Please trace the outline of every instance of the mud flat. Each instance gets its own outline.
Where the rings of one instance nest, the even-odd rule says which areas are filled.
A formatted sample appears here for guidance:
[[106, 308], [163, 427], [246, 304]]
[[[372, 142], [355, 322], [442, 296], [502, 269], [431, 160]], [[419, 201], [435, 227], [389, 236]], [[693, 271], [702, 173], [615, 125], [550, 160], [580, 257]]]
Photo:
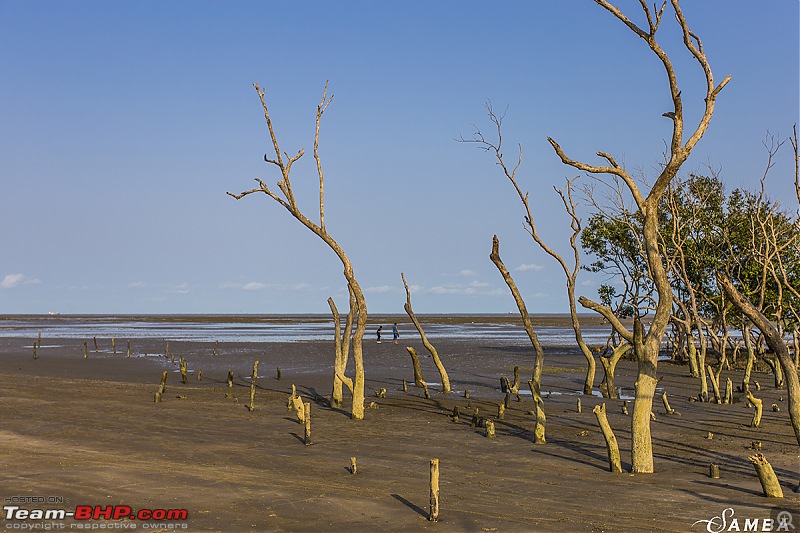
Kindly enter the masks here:
[[[656, 474], [636, 476], [608, 473], [605, 443], [591, 408], [604, 402], [622, 451], [623, 469], [629, 469], [630, 418], [621, 413], [622, 401], [582, 396], [582, 414], [575, 404], [583, 381], [581, 355], [565, 346], [548, 346], [542, 385], [547, 416], [547, 445], [534, 445], [531, 396], [513, 402], [498, 421], [499, 377], [530, 363], [530, 350], [520, 342], [440, 337], [436, 343], [456, 392], [446, 395], [437, 391], [438, 376], [430, 359], [422, 357], [425, 379], [432, 383], [430, 401], [415, 386], [405, 344], [426, 352], [407, 329], [400, 344], [364, 342], [368, 402], [376, 402], [363, 421], [351, 421], [345, 409], [330, 408], [323, 398], [329, 394], [333, 355], [331, 341], [231, 342], [214, 343], [171, 339], [169, 349], [177, 360], [165, 357], [166, 339], [151, 336], [132, 340], [132, 356], [127, 358], [125, 339], [118, 336], [114, 355], [108, 338], [98, 338], [97, 353], [91, 339], [44, 337], [35, 361], [31, 354], [36, 335], [0, 338], [0, 499], [24, 509], [73, 509], [81, 505], [188, 511], [185, 520], [9, 520], [7, 511], [0, 528], [13, 531], [56, 522], [68, 529], [103, 524], [117, 530], [157, 526], [200, 531], [710, 531], [707, 519], [744, 520], [774, 520], [783, 509], [794, 513], [794, 527], [800, 527], [800, 501], [795, 491], [800, 475], [800, 459], [786, 410], [786, 392], [773, 389], [771, 375], [756, 374], [765, 408], [761, 428], [749, 428], [752, 412], [743, 400], [726, 406], [688, 401], [699, 389], [686, 368], [665, 362], [659, 365], [660, 384], [679, 416], [666, 414], [660, 401], [653, 402], [656, 418], [652, 424]], [[766, 499], [749, 460], [756, 440], [782, 482], [784, 499]], [[292, 383], [313, 409], [313, 446], [303, 445], [303, 427], [286, 405]], [[440, 510], [438, 523], [428, 522], [429, 459], [440, 459]], [[494, 420], [497, 437], [491, 440], [470, 423], [473, 409]], [[621, 361], [616, 380], [623, 393], [633, 388], [635, 365]], [[248, 410], [253, 359], [260, 359], [254, 412]], [[169, 371], [162, 403], [152, 400], [163, 370]], [[178, 357], [188, 360], [189, 382], [181, 384]], [[720, 479], [708, 477], [710, 462], [720, 465]], [[358, 474], [350, 474], [350, 457], [358, 458]], [[226, 387], [227, 369], [234, 370], [234, 387]], [[450, 420], [454, 405], [463, 413], [457, 423]], [[387, 388], [386, 398], [373, 397], [371, 390]], [[721, 377], [741, 381], [739, 373], [724, 372]], [[403, 378], [409, 382], [408, 392], [401, 392]]]

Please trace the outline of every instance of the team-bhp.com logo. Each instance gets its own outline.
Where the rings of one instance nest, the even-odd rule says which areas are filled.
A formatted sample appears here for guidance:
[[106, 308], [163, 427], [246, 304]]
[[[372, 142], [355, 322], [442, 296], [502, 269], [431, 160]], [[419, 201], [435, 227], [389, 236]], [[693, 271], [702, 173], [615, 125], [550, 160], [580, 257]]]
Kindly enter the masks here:
[[5, 520], [63, 520], [68, 519], [81, 520], [119, 520], [126, 519], [143, 521], [152, 520], [156, 521], [167, 520], [187, 520], [189, 511], [185, 509], [143, 509], [135, 510], [128, 506], [123, 505], [111, 506], [100, 506], [78, 505], [73, 512], [65, 509], [24, 509], [17, 505], [6, 505], [2, 507], [5, 512]]
[[710, 533], [718, 533], [734, 531], [753, 532], [790, 532], [795, 531], [795, 526], [793, 522], [793, 516], [791, 512], [784, 510], [773, 512], [771, 517], [767, 518], [736, 518], [734, 509], [730, 507], [723, 510], [720, 515], [709, 519], [698, 520], [691, 525], [693, 527], [699, 524], [705, 524], [705, 529]]

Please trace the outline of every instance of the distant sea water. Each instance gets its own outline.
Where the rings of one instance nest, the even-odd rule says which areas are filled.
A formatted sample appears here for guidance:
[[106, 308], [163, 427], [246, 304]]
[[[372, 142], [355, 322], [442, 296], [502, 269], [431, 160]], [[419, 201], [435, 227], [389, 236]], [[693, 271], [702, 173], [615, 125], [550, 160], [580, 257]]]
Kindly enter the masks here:
[[[201, 342], [251, 342], [258, 343], [331, 340], [335, 332], [332, 317], [320, 315], [246, 315], [198, 316], [176, 315], [113, 316], [91, 315], [82, 316], [14, 315], [0, 318], [0, 338], [16, 337], [36, 338], [40, 332], [45, 338], [84, 339], [90, 338], [149, 339]], [[490, 340], [507, 344], [530, 343], [518, 318], [507, 315], [446, 316], [420, 316], [420, 320], [427, 336], [432, 339], [469, 340]], [[575, 345], [574, 332], [565, 317], [552, 315], [535, 329], [542, 345]], [[419, 335], [407, 317], [371, 316], [366, 338], [374, 338], [378, 324], [383, 324], [383, 338], [391, 340], [391, 324], [396, 321], [402, 338], [412, 338]], [[595, 324], [582, 326], [583, 337], [587, 344], [604, 344], [611, 326]]]

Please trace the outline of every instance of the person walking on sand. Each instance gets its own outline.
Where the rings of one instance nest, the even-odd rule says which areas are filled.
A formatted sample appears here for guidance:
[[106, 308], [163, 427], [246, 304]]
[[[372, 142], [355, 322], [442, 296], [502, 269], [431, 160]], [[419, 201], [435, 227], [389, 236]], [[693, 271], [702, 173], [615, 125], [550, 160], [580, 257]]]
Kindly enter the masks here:
[[398, 331], [397, 324], [395, 321], [392, 328], [393, 340], [393, 344], [398, 344], [399, 333]]
[[379, 325], [376, 331], [377, 339], [377, 343], [381, 343], [381, 339], [382, 325]]

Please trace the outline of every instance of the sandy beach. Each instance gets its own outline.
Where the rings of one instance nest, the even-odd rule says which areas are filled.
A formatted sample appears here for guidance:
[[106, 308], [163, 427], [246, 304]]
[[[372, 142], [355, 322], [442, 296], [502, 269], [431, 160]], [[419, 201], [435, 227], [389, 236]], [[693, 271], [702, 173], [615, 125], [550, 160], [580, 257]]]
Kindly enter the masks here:
[[[349, 406], [339, 409], [328, 407], [333, 357], [333, 341], [220, 342], [214, 356], [214, 342], [170, 341], [170, 353], [188, 360], [189, 382], [182, 385], [177, 362], [165, 356], [165, 338], [133, 339], [131, 358], [121, 337], [113, 354], [109, 338], [87, 339], [44, 337], [33, 359], [34, 336], [0, 337], [0, 485], [5, 507], [75, 510], [79, 506], [126, 506], [134, 509], [186, 510], [185, 520], [78, 520], [10, 519], [8, 509], [0, 527], [8, 531], [92, 528], [225, 531], [712, 531], [710, 519], [758, 519], [760, 524], [786, 509], [799, 519], [800, 501], [795, 491], [800, 475], [800, 458], [786, 409], [786, 392], [772, 388], [772, 375], [756, 372], [765, 408], [761, 428], [748, 427], [753, 413], [744, 400], [725, 405], [693, 403], [698, 387], [684, 366], [661, 362], [659, 390], [666, 390], [677, 415], [668, 415], [657, 399], [652, 430], [657, 473], [650, 475], [610, 474], [605, 444], [591, 408], [604, 402], [621, 448], [624, 469], [629, 468], [630, 417], [621, 413], [622, 401], [577, 395], [583, 380], [583, 356], [567, 347], [547, 347], [542, 387], [546, 391], [547, 445], [533, 445], [530, 393], [513, 402], [502, 420], [496, 419], [500, 375], [510, 375], [514, 365], [531, 366], [530, 347], [486, 339], [441, 339], [435, 343], [449, 371], [455, 392], [442, 395], [431, 359], [423, 356], [424, 375], [431, 384], [431, 400], [415, 387], [406, 345], [425, 355], [420, 339], [405, 327], [400, 345], [365, 339], [367, 402], [376, 402], [363, 421], [349, 420]], [[748, 458], [758, 440], [782, 483], [785, 499], [766, 499]], [[286, 405], [292, 384], [312, 407], [312, 446], [303, 445], [303, 428]], [[439, 523], [428, 522], [428, 479], [430, 458], [440, 458], [441, 507]], [[470, 423], [473, 409], [495, 419], [497, 438], [490, 439]], [[617, 384], [624, 391], [633, 387], [636, 365], [623, 360], [617, 371]], [[260, 359], [255, 411], [248, 411], [252, 362]], [[170, 371], [162, 403], [152, 401], [163, 369]], [[720, 465], [720, 479], [709, 478], [709, 463]], [[724, 371], [721, 378], [741, 382], [741, 373]], [[462, 417], [455, 424], [450, 417], [454, 406], [461, 407]], [[235, 372], [234, 387], [225, 384], [228, 368]], [[353, 455], [358, 459], [358, 474], [348, 471]], [[371, 391], [386, 387], [386, 398], [376, 398]], [[401, 392], [403, 378], [409, 381], [408, 392]]]

